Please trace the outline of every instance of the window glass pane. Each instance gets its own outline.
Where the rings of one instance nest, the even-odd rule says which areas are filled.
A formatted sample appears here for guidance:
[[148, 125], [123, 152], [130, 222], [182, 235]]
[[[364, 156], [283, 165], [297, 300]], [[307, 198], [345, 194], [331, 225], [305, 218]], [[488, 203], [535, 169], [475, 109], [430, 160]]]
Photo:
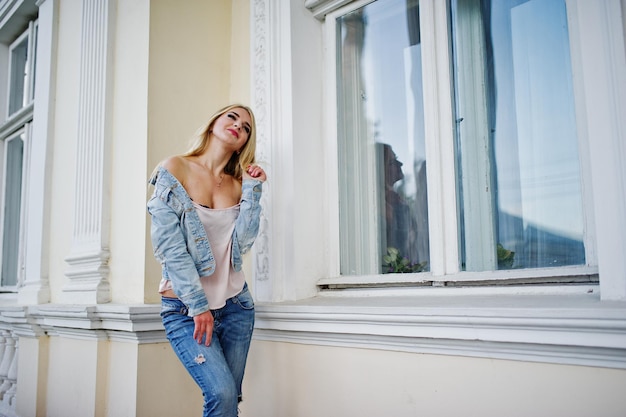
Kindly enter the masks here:
[[11, 50], [11, 60], [9, 92], [9, 116], [23, 107], [25, 103], [24, 103], [27, 79], [27, 67], [28, 37], [26, 37]]
[[378, 0], [337, 19], [338, 142], [340, 208], [341, 273], [346, 275], [397, 272], [418, 272], [429, 268], [428, 221], [426, 187], [426, 163], [424, 139], [424, 117], [421, 66], [421, 53], [418, 0]]
[[6, 169], [4, 174], [5, 182], [3, 234], [2, 255], [2, 277], [1, 284], [4, 286], [13, 286], [17, 284], [20, 221], [22, 178], [23, 150], [23, 142], [22, 138], [18, 136], [9, 140], [5, 143], [6, 161]]
[[452, 10], [457, 116], [457, 150], [459, 181], [462, 267], [468, 270], [481, 270], [546, 267], [585, 264], [580, 172], [565, 0], [454, 0]]

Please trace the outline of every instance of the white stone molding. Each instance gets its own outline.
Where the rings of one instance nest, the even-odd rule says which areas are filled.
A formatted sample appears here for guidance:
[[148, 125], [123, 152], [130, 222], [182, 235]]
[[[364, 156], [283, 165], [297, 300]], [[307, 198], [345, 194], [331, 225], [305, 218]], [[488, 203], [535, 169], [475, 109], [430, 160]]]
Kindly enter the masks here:
[[[19, 30], [23, 30], [24, 16], [32, 16], [36, 11], [35, 3], [31, 1], [17, 0], [0, 0], [0, 28], [11, 27], [10, 31]], [[44, 1], [46, 0], [39, 0]]]
[[14, 13], [14, 9], [18, 6], [20, 2], [17, 0], [4, 0], [0, 2], [0, 22], [5, 21]]
[[579, 65], [573, 65], [575, 88], [583, 94], [585, 107], [576, 113], [585, 143], [581, 148], [588, 153], [591, 170], [591, 187], [593, 191], [594, 217], [601, 291], [603, 300], [626, 300], [626, 259], [623, 255], [626, 251], [626, 167], [623, 162], [626, 157], [626, 125], [624, 117], [626, 110], [626, 51], [624, 35], [624, 1], [608, 0], [601, 2], [591, 2], [583, 0], [567, 0], [567, 6], [572, 44], [572, 57]]
[[16, 339], [9, 330], [2, 330], [0, 333], [2, 338], [4, 339], [4, 345], [1, 353], [0, 370], [0, 400], [5, 406], [9, 406], [12, 400], [10, 392], [9, 392], [16, 382], [16, 373], [14, 368], [12, 376], [11, 368], [15, 366], [14, 363], [16, 360]]
[[12, 306], [0, 305], [0, 375], [2, 375], [2, 355], [4, 330], [16, 338], [35, 338], [49, 336], [60, 336], [90, 340], [107, 340], [140, 343], [138, 344], [167, 342], [160, 314], [161, 304], [148, 304], [130, 305], [105, 303], [98, 305], [76, 305], [46, 304], [27, 306]]
[[571, 296], [565, 301], [561, 296], [502, 296], [497, 299], [481, 297], [368, 297], [338, 300], [321, 298], [299, 302], [271, 304], [257, 303], [254, 339], [268, 341], [433, 354], [488, 358], [626, 369], [626, 306], [615, 304], [611, 306], [601, 303], [598, 294]]
[[108, 279], [109, 271], [109, 222], [110, 212], [108, 199], [110, 178], [110, 140], [112, 120], [111, 102], [113, 91], [113, 57], [115, 0], [94, 0], [82, 3], [81, 52], [81, 65], [79, 79], [79, 102], [75, 196], [74, 228], [71, 252], [66, 260], [69, 265], [66, 276], [70, 279], [63, 289], [65, 302], [78, 303], [107, 303], [111, 298]]
[[256, 299], [262, 301], [276, 301], [286, 299], [293, 299], [296, 285], [294, 278], [295, 260], [294, 252], [295, 244], [293, 223], [294, 197], [294, 179], [293, 106], [293, 76], [291, 46], [293, 17], [292, 1], [254, 0], [252, 4], [252, 28], [251, 32], [252, 56], [252, 95], [258, 126], [258, 161], [267, 168], [268, 180], [263, 186], [261, 228], [255, 244], [254, 258], [255, 278], [254, 290]]
[[138, 344], [167, 342], [162, 323], [159, 313], [161, 306], [157, 304], [133, 305], [104, 304], [98, 305], [48, 305], [31, 306], [28, 310], [27, 316], [32, 323], [40, 327], [48, 336], [58, 336], [86, 340], [107, 340], [138, 343]]
[[[257, 131], [256, 137], [257, 141], [256, 153], [257, 159], [264, 167], [270, 179], [273, 175], [271, 155], [271, 143], [270, 139], [271, 129], [271, 82], [268, 43], [270, 39], [269, 14], [270, 2], [265, 0], [253, 0], [251, 14], [252, 74], [252, 99]], [[271, 269], [270, 257], [271, 237], [270, 230], [272, 206], [271, 201], [272, 192], [271, 181], [263, 184], [263, 192], [261, 200], [262, 209], [259, 232], [253, 250], [253, 262], [255, 286], [255, 295], [258, 299], [271, 300], [271, 284], [269, 280]]]

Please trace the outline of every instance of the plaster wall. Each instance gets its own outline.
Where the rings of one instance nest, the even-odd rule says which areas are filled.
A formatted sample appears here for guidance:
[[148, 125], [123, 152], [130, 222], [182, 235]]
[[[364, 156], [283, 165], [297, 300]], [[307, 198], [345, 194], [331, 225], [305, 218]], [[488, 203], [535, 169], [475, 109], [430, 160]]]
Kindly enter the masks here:
[[156, 344], [145, 344], [139, 345], [139, 357], [136, 365], [138, 378], [136, 382], [137, 392], [137, 413], [127, 415], [143, 416], [192, 416], [201, 414], [203, 407], [203, 397], [200, 390], [179, 361], [168, 343], [160, 343]]
[[384, 416], [407, 417], [419, 416], [440, 417], [454, 416], [509, 417], [554, 417], [623, 416], [626, 411], [626, 399], [623, 394], [623, 388], [626, 384], [626, 371], [611, 369], [486, 359], [306, 345], [254, 340], [252, 345], [244, 382], [242, 410], [244, 416], [253, 415], [259, 417], [335, 417], [344, 416], [377, 417]]
[[231, 51], [230, 74], [230, 102], [233, 102], [251, 105], [250, 90], [251, 92], [250, 27], [250, 0], [232, 0], [231, 27]]
[[150, 33], [150, 15], [151, 5], [149, 0], [117, 1], [115, 33], [113, 113], [113, 119], [111, 155], [111, 188], [110, 199], [111, 209], [109, 279], [111, 286], [111, 295], [113, 303], [143, 303], [144, 299], [145, 264], [141, 262], [149, 248], [145, 244], [145, 208], [147, 185], [146, 173], [147, 169], [148, 127], [148, 73]]
[[[148, 131], [147, 168], [141, 179], [145, 181], [158, 163], [168, 156], [183, 153], [188, 147], [193, 136], [213, 112], [227, 104], [230, 98], [231, 32], [231, 1], [225, 0], [206, 1], [202, 0], [190, 0], [185, 2], [185, 7], [180, 7], [180, 3], [167, 0], [151, 0], [150, 5], [150, 34], [148, 76]], [[152, 303], [160, 301], [156, 288], [160, 279], [160, 267], [153, 257], [148, 226], [145, 235], [145, 302]], [[247, 18], [240, 24], [247, 29], [248, 22]], [[141, 207], [145, 210], [145, 200]], [[147, 216], [145, 222], [149, 224]]]
[[109, 375], [107, 383], [107, 414], [111, 416], [132, 416], [136, 415], [137, 403], [137, 375], [138, 345], [135, 343], [123, 343], [111, 342], [109, 345]]
[[106, 414], [111, 417], [122, 416], [157, 416], [196, 415], [202, 408], [203, 404], [201, 392], [176, 357], [168, 343], [158, 343], [140, 344], [133, 342], [111, 342], [109, 348], [109, 371], [106, 402]]
[[18, 357], [17, 378], [19, 382], [17, 386], [16, 401], [16, 409], [21, 416], [37, 416], [42, 415], [46, 405], [46, 399], [49, 346], [49, 337], [32, 338], [22, 337], [19, 341], [19, 353]]
[[47, 396], [46, 415], [51, 417], [58, 416], [85, 416], [104, 417], [107, 388], [107, 382], [109, 342], [100, 340], [93, 340], [73, 339], [62, 337], [51, 337], [49, 343], [49, 355], [50, 359], [47, 377]]

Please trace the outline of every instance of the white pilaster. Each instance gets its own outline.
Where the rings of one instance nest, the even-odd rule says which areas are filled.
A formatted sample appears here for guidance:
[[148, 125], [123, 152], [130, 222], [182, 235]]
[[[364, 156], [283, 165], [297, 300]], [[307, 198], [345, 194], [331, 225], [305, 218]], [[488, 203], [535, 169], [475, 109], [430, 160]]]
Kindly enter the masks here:
[[112, 75], [113, 71], [112, 57], [114, 38], [115, 0], [93, 0], [82, 3], [81, 64], [79, 79], [79, 107], [75, 193], [74, 232], [71, 252], [66, 259], [69, 265], [66, 275], [69, 279], [63, 290], [67, 302], [78, 303], [105, 303], [111, 300], [108, 278], [109, 270], [109, 198], [111, 114], [110, 107], [113, 89]]
[[[328, 275], [327, 248], [317, 243], [327, 240], [323, 237], [325, 230], [310, 218], [328, 213], [320, 196], [326, 191], [322, 179], [295, 181], [303, 172], [323, 172], [323, 150], [321, 120], [322, 103], [320, 98], [322, 49], [320, 41], [322, 36], [321, 23], [307, 14], [301, 0], [278, 1], [262, 0], [251, 0], [252, 96], [257, 125], [257, 159], [267, 169], [268, 180], [263, 186], [261, 228], [255, 244], [254, 260], [255, 272], [255, 297], [260, 301], [279, 301], [311, 296], [316, 293], [316, 282], [319, 277]], [[306, 257], [297, 255], [307, 253]]]
[[[581, 126], [587, 126], [586, 134], [588, 145], [586, 149], [591, 167], [591, 187], [593, 191], [595, 229], [602, 300], [626, 300], [626, 216], [626, 168], [623, 162], [626, 157], [626, 123], [624, 117], [626, 110], [626, 58], [624, 38], [623, 1], [611, 0], [600, 2], [590, 2], [582, 0], [569, 0], [567, 3], [573, 41], [574, 59], [581, 63], [580, 71], [573, 76], [581, 80], [586, 108], [576, 116], [585, 119]], [[578, 67], [572, 69], [577, 72]]]

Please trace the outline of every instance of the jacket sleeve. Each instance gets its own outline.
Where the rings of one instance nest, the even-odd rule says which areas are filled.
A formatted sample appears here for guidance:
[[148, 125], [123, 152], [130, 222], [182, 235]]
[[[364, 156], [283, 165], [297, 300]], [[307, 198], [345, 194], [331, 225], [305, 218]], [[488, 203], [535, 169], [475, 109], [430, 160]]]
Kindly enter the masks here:
[[166, 266], [167, 276], [171, 281], [174, 291], [188, 308], [190, 316], [195, 316], [210, 309], [194, 262], [187, 248], [187, 243], [182, 229], [180, 217], [175, 210], [155, 193], [149, 201], [147, 207], [151, 217], [151, 238], [155, 256], [162, 266]]
[[242, 185], [242, 196], [240, 202], [240, 213], [236, 221], [235, 228], [235, 232], [238, 246], [241, 254], [245, 254], [252, 246], [257, 236], [259, 230], [260, 214], [261, 211], [260, 200], [262, 192], [262, 182], [258, 180], [243, 180]]

